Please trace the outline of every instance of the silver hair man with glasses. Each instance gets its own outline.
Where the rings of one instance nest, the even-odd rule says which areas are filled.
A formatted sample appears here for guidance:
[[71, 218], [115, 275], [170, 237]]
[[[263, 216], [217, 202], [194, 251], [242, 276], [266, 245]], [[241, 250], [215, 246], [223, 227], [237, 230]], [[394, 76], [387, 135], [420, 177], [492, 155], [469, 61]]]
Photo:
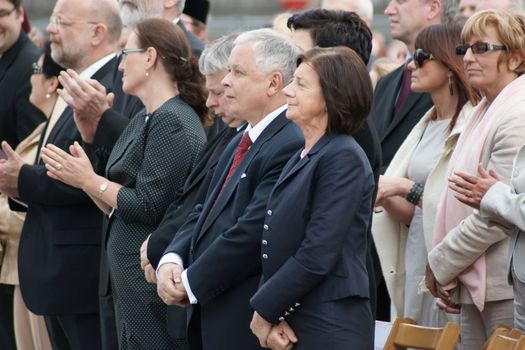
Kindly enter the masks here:
[[[7, 194], [25, 207], [27, 214], [20, 241], [19, 258], [19, 274], [21, 291], [28, 308], [33, 312], [44, 316], [52, 344], [54, 349], [102, 349], [99, 313], [98, 284], [102, 218], [99, 211], [90, 198], [81, 191], [59, 183], [47, 176], [44, 164], [39, 160], [36, 165], [24, 164], [19, 156], [4, 142], [3, 147], [9, 159], [0, 165], [0, 191]], [[117, 62], [115, 53], [121, 29], [121, 22], [117, 3], [113, 0], [57, 0], [48, 28], [51, 44], [52, 55], [56, 61], [78, 75], [84, 81], [100, 81], [106, 89], [111, 89], [113, 75]], [[44, 130], [39, 147], [51, 143], [67, 151], [72, 143], [81, 139], [74, 121], [73, 112], [64, 101], [70, 98], [66, 93], [57, 102]], [[63, 166], [57, 162], [54, 167], [59, 170]]]
[[257, 289], [261, 273], [260, 243], [267, 199], [285, 163], [301, 147], [303, 140], [298, 128], [285, 117], [287, 107], [286, 98], [282, 90], [291, 80], [298, 55], [298, 48], [288, 39], [267, 28], [243, 33], [237, 39], [228, 61], [228, 73], [223, 80], [226, 113], [244, 119], [248, 124], [248, 128], [229, 143], [220, 159], [211, 181], [206, 201], [192, 212], [167, 249], [159, 264], [157, 275], [159, 296], [169, 305], [189, 306], [188, 338], [191, 349], [204, 349], [223, 350], [235, 348], [246, 350], [260, 348], [257, 338], [251, 334], [249, 327], [251, 316], [249, 300]]
[[[29, 102], [31, 68], [32, 64], [38, 60], [39, 50], [22, 30], [22, 23], [24, 16], [24, 9], [21, 4], [21, 0], [0, 0], [0, 131], [0, 141], [5, 141], [14, 148], [34, 130], [37, 126], [45, 120], [45, 116]], [[0, 349], [16, 350], [13, 322], [13, 301], [14, 285], [0, 283], [0, 343]], [[0, 248], [0, 264], [4, 249]]]

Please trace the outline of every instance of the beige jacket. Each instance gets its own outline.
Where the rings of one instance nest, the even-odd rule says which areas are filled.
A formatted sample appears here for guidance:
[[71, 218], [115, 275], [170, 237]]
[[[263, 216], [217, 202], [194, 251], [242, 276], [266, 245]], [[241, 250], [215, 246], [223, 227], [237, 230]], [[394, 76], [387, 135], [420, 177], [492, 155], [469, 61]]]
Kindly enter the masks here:
[[[442, 284], [446, 284], [454, 280], [460, 273], [471, 265], [481, 254], [485, 253], [486, 267], [486, 302], [513, 299], [513, 292], [507, 278], [507, 258], [509, 242], [509, 236], [515, 232], [513, 228], [493, 224], [488, 218], [481, 215], [479, 211], [475, 211], [465, 219], [454, 229], [449, 232], [442, 241], [429, 252], [429, 263], [438, 281]], [[525, 144], [525, 100], [509, 108], [490, 129], [481, 153], [481, 163], [486, 168], [495, 170], [503, 183], [509, 184], [512, 170], [513, 159], [521, 145]], [[459, 302], [473, 304], [467, 290], [460, 286]]]
[[[387, 211], [377, 208], [373, 218], [372, 233], [379, 257], [384, 278], [397, 315], [403, 317], [404, 303], [405, 269], [405, 248], [407, 239], [408, 227], [404, 224], [391, 217]], [[437, 207], [442, 191], [446, 185], [446, 172], [449, 160], [461, 131], [473, 108], [468, 104], [462, 109], [455, 126], [445, 142], [445, 148], [436, 166], [431, 172], [425, 184], [423, 200], [423, 226], [426, 246], [428, 252], [432, 247], [433, 229]], [[397, 178], [401, 177], [408, 178], [408, 166], [413, 153], [434, 112], [433, 106], [414, 127], [401, 146], [392, 160], [384, 175], [388, 177]]]
[[[20, 235], [25, 217], [25, 213], [14, 212], [9, 209], [7, 197], [0, 194], [0, 241], [1, 239], [0, 252], [1, 267], [0, 276], [0, 283], [14, 285], [19, 284], [18, 277], [18, 266], [17, 262], [18, 248]], [[39, 140], [45, 124], [43, 123], [36, 128], [30, 135], [17, 146], [16, 151], [23, 159], [25, 163], [34, 164]]]

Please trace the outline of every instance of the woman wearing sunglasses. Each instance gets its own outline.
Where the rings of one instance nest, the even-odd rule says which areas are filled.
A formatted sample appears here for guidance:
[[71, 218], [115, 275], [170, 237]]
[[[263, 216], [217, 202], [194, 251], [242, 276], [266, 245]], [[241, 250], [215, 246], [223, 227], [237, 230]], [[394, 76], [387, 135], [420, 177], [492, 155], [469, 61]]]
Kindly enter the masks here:
[[[476, 175], [480, 166], [493, 170], [504, 184], [508, 184], [511, 177], [513, 158], [520, 146], [525, 143], [525, 80], [523, 74], [525, 70], [525, 20], [519, 15], [504, 11], [486, 10], [476, 14], [467, 21], [461, 35], [462, 45], [457, 46], [456, 53], [462, 57], [469, 82], [485, 96], [473, 111], [458, 141], [450, 161], [448, 172], [455, 180], [454, 174], [460, 171]], [[446, 188], [437, 208], [433, 247], [428, 256], [427, 285], [434, 295], [450, 305], [450, 291], [453, 287], [459, 292], [458, 299], [462, 331], [461, 339], [462, 349], [480, 349], [487, 338], [500, 323], [513, 324], [513, 291], [508, 282], [508, 261], [509, 238], [514, 232], [513, 226], [499, 225], [472, 208], [458, 201], [456, 191]], [[467, 190], [464, 195], [468, 197], [473, 194]]]
[[120, 349], [172, 349], [184, 346], [169, 337], [166, 325], [167, 307], [158, 297], [155, 285], [147, 283], [140, 265], [140, 247], [149, 234], [158, 226], [168, 206], [175, 198], [197, 160], [205, 141], [205, 135], [202, 123], [207, 117], [204, 77], [199, 73], [197, 60], [191, 56], [190, 46], [180, 28], [167, 20], [159, 19], [149, 19], [137, 24], [127, 42], [119, 68], [123, 73], [123, 92], [137, 96], [146, 107], [132, 119], [115, 144], [108, 159], [104, 176], [97, 175], [82, 147], [76, 143], [70, 147], [71, 155], [50, 144], [42, 150], [42, 157], [50, 176], [85, 191], [108, 217], [107, 232], [107, 255], [116, 313]]
[[385, 209], [374, 216], [373, 231], [376, 241], [382, 240], [389, 249], [378, 249], [384, 273], [395, 270], [397, 276], [388, 287], [398, 315], [413, 318], [421, 325], [432, 326], [442, 325], [446, 320], [445, 314], [436, 307], [433, 296], [427, 291], [423, 292], [421, 286], [424, 279], [427, 260], [427, 253], [431, 247], [435, 209], [442, 191], [447, 186], [445, 173], [451, 152], [467, 117], [479, 97], [468, 82], [460, 58], [453, 52], [460, 41], [461, 26], [457, 25], [434, 25], [423, 30], [416, 39], [412, 61], [408, 65], [412, 75], [411, 90], [418, 92], [425, 92], [431, 95], [434, 105], [414, 128], [396, 154], [386, 172], [380, 179], [376, 205]]

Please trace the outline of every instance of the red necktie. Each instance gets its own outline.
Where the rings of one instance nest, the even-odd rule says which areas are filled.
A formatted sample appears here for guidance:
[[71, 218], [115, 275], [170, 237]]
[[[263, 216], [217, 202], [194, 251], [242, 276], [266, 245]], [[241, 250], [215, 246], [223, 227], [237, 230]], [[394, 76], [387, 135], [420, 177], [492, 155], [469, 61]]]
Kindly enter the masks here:
[[249, 148], [253, 143], [250, 138], [248, 132], [245, 132], [242, 137], [240, 142], [237, 147], [234, 156], [234, 158], [228, 173], [224, 181], [223, 185], [219, 194], [223, 191], [225, 187], [228, 183], [237, 168], [247, 152]]
[[398, 98], [395, 104], [394, 113], [393, 117], [397, 114], [404, 102], [405, 102], [406, 98], [410, 92], [411, 78], [411, 71], [406, 67], [405, 67], [399, 92]]

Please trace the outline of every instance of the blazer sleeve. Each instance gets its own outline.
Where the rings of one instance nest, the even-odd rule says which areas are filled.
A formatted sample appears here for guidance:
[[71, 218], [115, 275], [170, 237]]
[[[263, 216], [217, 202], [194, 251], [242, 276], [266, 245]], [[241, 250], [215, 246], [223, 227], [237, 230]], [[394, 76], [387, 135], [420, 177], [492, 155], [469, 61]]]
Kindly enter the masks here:
[[226, 290], [244, 281], [251, 276], [255, 276], [261, 273], [260, 261], [253, 258], [259, 256], [261, 231], [268, 197], [279, 176], [282, 169], [291, 156], [299, 149], [301, 141], [294, 142], [290, 141], [286, 143], [280, 143], [278, 149], [271, 149], [272, 156], [266, 158], [268, 159], [262, 167], [260, 178], [249, 203], [234, 225], [228, 230], [222, 233], [188, 269], [187, 276], [192, 290], [200, 304], [204, 305]]
[[336, 157], [325, 156], [318, 164], [315, 186], [312, 188], [311, 215], [306, 227], [303, 240], [295, 255], [290, 257], [272, 277], [262, 285], [258, 291], [251, 299], [251, 305], [263, 318], [273, 323], [278, 323], [278, 319], [292, 306], [322, 282], [326, 275], [331, 272], [339, 261], [343, 248], [348, 240], [356, 241], [367, 239], [366, 226], [361, 230], [351, 229], [366, 192], [373, 192], [372, 173], [367, 177], [363, 160], [356, 155], [355, 150], [346, 150], [338, 153]]
[[148, 135], [141, 167], [137, 174], [135, 183], [133, 187], [124, 187], [119, 190], [117, 198], [117, 211], [114, 213], [127, 223], [141, 223], [156, 225], [161, 221], [166, 209], [175, 197], [176, 191], [184, 185], [184, 181], [191, 170], [205, 142], [204, 136], [200, 139], [193, 137], [184, 129], [177, 116], [171, 110], [154, 116]]
[[[513, 232], [512, 227], [496, 225], [487, 218], [481, 215], [477, 209], [448, 233], [443, 240], [428, 253], [428, 261], [438, 281], [442, 284], [447, 284], [454, 279], [474, 262], [480, 256], [486, 252], [489, 247], [509, 237]], [[525, 143], [525, 121], [522, 110], [516, 108], [517, 112], [511, 113], [502, 120], [500, 125], [496, 131], [489, 159], [486, 168], [496, 170], [502, 182], [509, 183], [512, 171], [513, 159], [521, 145]]]
[[513, 225], [517, 226], [520, 230], [525, 231], [525, 193], [516, 194], [511, 188], [511, 187], [501, 182], [496, 182], [484, 196], [481, 202], [481, 206], [480, 210], [481, 214], [487, 217], [501, 225], [506, 226]]

